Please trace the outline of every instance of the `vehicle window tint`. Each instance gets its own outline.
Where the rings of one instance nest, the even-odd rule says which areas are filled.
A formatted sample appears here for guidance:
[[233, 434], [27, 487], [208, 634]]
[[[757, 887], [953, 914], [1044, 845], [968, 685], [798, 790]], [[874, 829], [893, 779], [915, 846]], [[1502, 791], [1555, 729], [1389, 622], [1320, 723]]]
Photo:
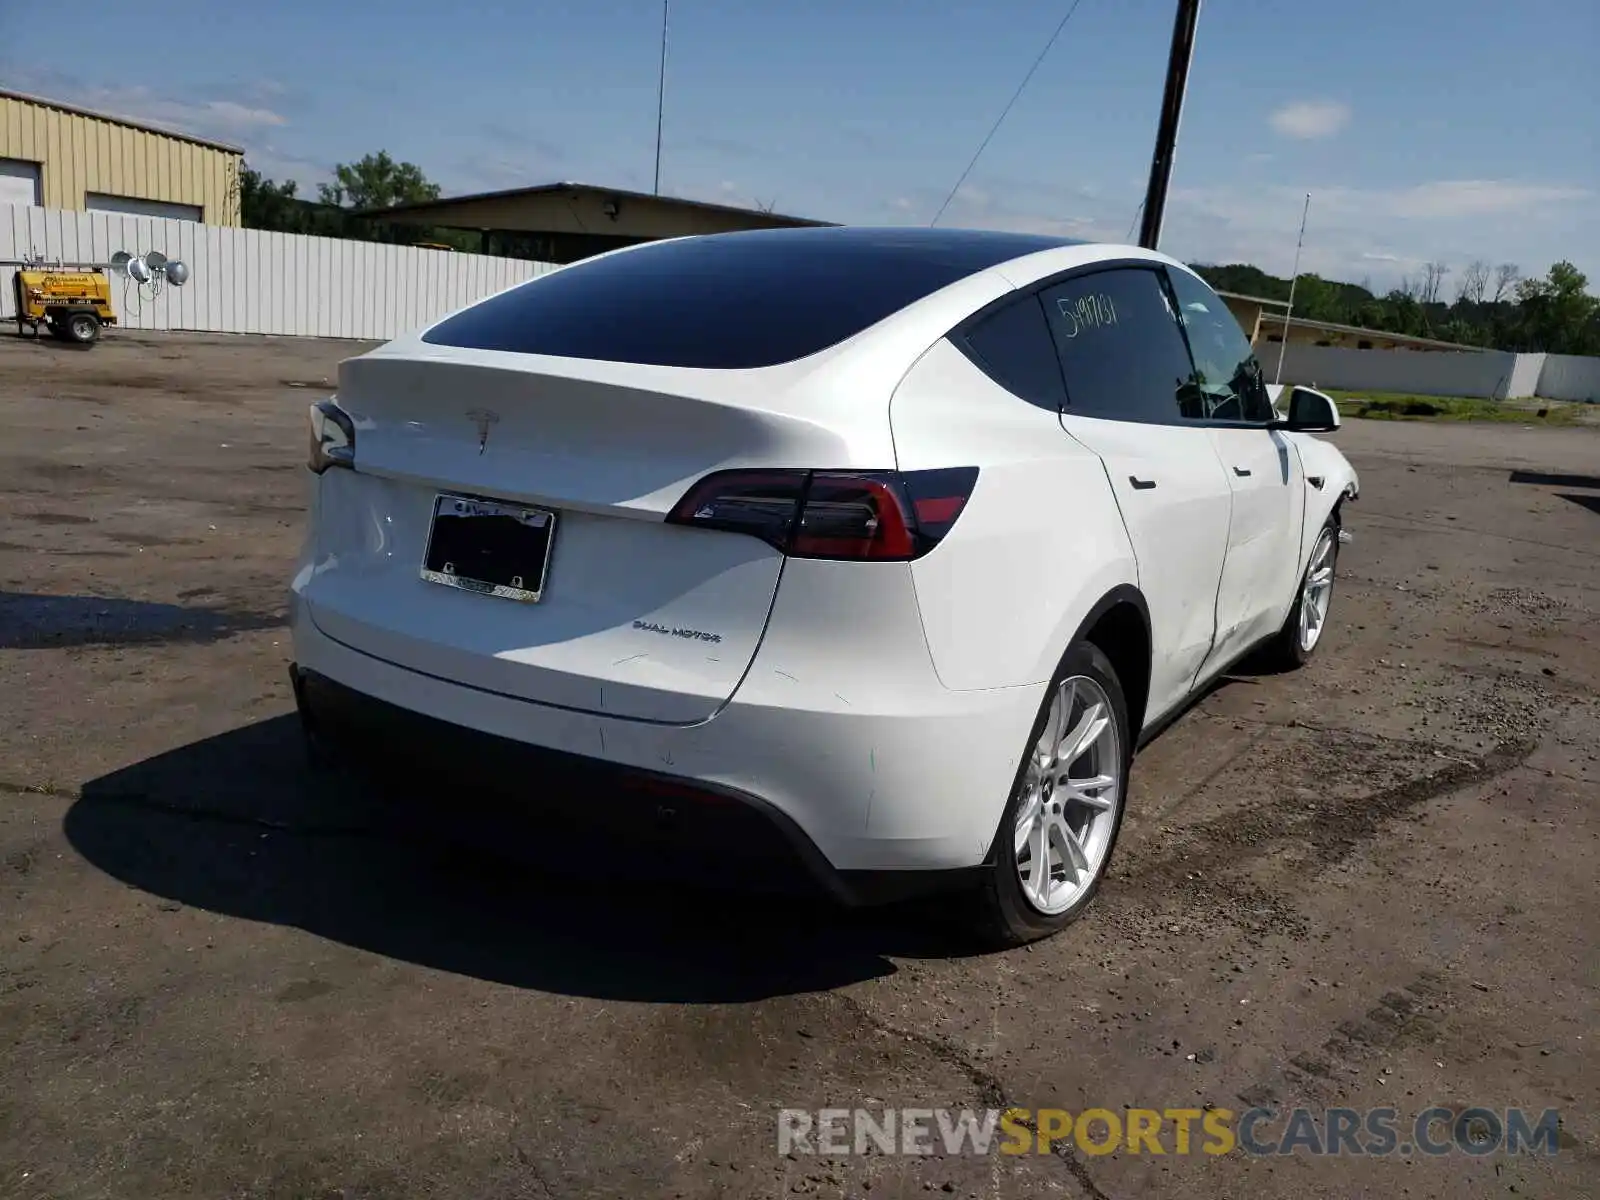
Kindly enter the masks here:
[[1068, 243], [1032, 235], [945, 230], [844, 227], [762, 230], [662, 241], [576, 264], [491, 297], [444, 320], [423, 335], [423, 342], [450, 346], [664, 366], [719, 369], [759, 368], [797, 360], [836, 345], [934, 292], [1009, 258]]
[[1190, 379], [1192, 366], [1160, 272], [1152, 269], [1127, 267], [1078, 276], [1042, 291], [1040, 297], [1064, 374], [1068, 413], [1132, 421], [1168, 423], [1200, 415]]
[[1170, 270], [1168, 274], [1191, 352], [1203, 415], [1209, 419], [1266, 423], [1274, 417], [1262, 372], [1249, 342], [1227, 306], [1203, 280], [1182, 270]]
[[990, 313], [956, 339], [957, 343], [982, 370], [1003, 387], [1023, 399], [1052, 411], [1059, 411], [1066, 399], [1060, 366], [1038, 297], [1030, 294]]

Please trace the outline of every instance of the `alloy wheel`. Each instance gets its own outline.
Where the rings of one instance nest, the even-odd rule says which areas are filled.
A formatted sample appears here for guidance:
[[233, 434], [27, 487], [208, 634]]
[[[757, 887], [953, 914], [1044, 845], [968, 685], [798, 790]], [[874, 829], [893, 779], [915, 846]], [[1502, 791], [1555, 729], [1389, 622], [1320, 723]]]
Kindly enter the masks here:
[[1057, 915], [1071, 908], [1092, 886], [1102, 872], [1114, 836], [1123, 789], [1124, 763], [1116, 718], [1108, 695], [1096, 680], [1078, 674], [1057, 684], [1042, 732], [1025, 766], [1014, 834], [1016, 868], [1023, 894], [1030, 906], [1045, 915]]
[[1334, 576], [1336, 538], [1334, 529], [1324, 528], [1314, 548], [1304, 584], [1300, 604], [1298, 635], [1300, 651], [1308, 654], [1315, 648], [1323, 631], [1331, 601]]

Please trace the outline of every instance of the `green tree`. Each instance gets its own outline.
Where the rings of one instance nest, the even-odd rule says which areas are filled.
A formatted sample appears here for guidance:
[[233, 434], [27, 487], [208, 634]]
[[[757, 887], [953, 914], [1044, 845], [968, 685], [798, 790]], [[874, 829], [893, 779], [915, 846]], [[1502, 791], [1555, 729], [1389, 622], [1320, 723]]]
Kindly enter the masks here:
[[292, 180], [276, 183], [244, 164], [240, 173], [241, 222], [248, 228], [287, 230], [300, 214], [296, 194], [298, 184]]
[[334, 237], [371, 237], [369, 232], [349, 228], [360, 223], [350, 221], [347, 214], [338, 208], [298, 197], [298, 183], [292, 179], [277, 183], [244, 164], [239, 174], [239, 190], [242, 224], [248, 228]]
[[1342, 285], [1329, 282], [1314, 274], [1307, 273], [1300, 276], [1294, 292], [1295, 316], [1311, 320], [1339, 323], [1348, 323], [1350, 312], [1339, 290]]
[[333, 183], [319, 184], [319, 195], [323, 203], [357, 209], [370, 209], [439, 199], [441, 188], [427, 179], [419, 166], [409, 162], [397, 162], [384, 150], [375, 155], [369, 154], [356, 163], [335, 165]]
[[[333, 182], [319, 185], [319, 195], [324, 204], [342, 212], [377, 209], [439, 199], [442, 190], [416, 164], [396, 161], [384, 150], [351, 164], [335, 165]], [[348, 237], [397, 243], [433, 243], [468, 252], [480, 250], [481, 236], [474, 232], [353, 218], [345, 222]]]
[[1600, 300], [1587, 293], [1587, 277], [1570, 262], [1562, 261], [1553, 265], [1545, 278], [1524, 280], [1517, 287], [1516, 295], [1521, 310], [1520, 335], [1531, 349], [1564, 354], [1588, 354], [1600, 351], [1597, 324], [1600, 320]]

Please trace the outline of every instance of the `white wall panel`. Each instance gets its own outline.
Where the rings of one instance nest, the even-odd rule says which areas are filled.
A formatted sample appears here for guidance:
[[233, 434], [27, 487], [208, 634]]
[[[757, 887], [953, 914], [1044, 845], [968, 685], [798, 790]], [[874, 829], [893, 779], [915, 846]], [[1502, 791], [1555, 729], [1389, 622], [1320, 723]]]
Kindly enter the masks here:
[[1600, 403], [1600, 357], [1549, 354], [1545, 355], [1536, 394], [1547, 399]]
[[[120, 325], [130, 328], [383, 339], [426, 325], [469, 303], [554, 269], [548, 264], [391, 245], [295, 235], [120, 213], [49, 210], [33, 206], [0, 205], [0, 261], [40, 254], [53, 261], [107, 262], [118, 249], [140, 254], [155, 250], [186, 263], [192, 272], [184, 288], [164, 288], [159, 295], [113, 276], [112, 295]], [[0, 267], [0, 318], [15, 318], [11, 267]]]
[[[1398, 350], [1366, 350], [1338, 347], [1323, 347], [1291, 342], [1284, 357], [1282, 382], [1342, 390], [1365, 390], [1411, 394], [1505, 399], [1517, 355], [1496, 351], [1470, 352], [1422, 352]], [[1275, 345], [1267, 357], [1269, 370], [1274, 368]]]

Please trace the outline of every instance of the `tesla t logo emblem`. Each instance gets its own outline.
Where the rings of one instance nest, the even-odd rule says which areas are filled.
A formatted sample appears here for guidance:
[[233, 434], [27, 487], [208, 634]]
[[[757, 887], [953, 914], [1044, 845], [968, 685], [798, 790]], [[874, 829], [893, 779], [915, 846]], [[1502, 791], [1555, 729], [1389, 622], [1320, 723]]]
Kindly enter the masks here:
[[499, 421], [499, 415], [489, 410], [472, 410], [465, 415], [476, 423], [479, 443], [479, 454], [483, 454], [486, 448], [490, 427]]

